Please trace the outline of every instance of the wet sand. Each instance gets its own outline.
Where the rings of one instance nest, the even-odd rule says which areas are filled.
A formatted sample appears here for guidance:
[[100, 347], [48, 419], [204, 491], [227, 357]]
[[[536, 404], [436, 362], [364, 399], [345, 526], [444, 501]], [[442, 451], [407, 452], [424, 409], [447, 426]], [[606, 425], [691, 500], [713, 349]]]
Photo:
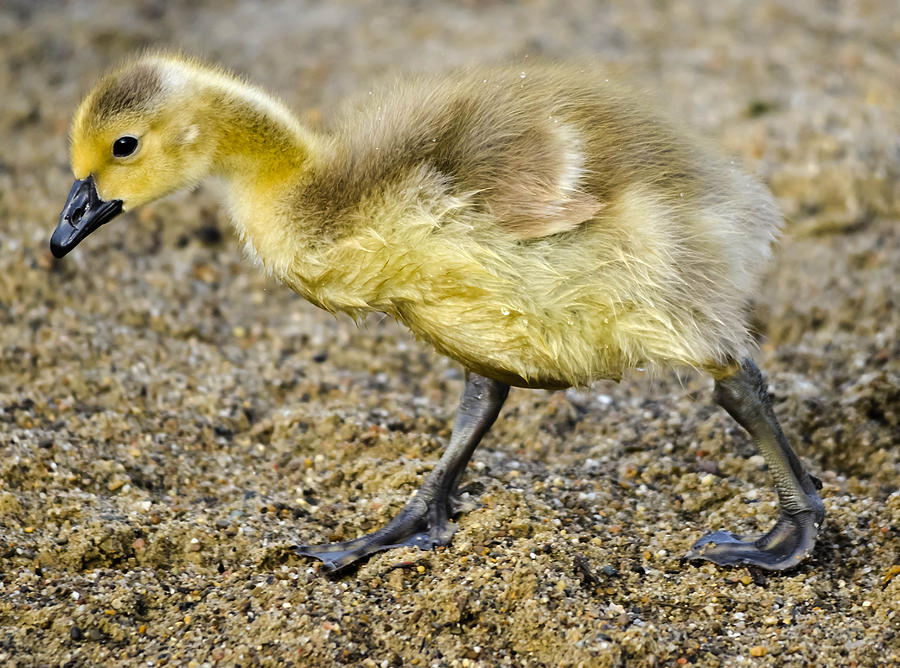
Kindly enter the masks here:
[[[591, 666], [900, 665], [900, 225], [900, 13], [893, 2], [628, 3], [628, 8], [577, 0], [541, 0], [513, 6], [495, 2], [167, 3], [12, 2], [0, 10], [0, 665]], [[677, 115], [719, 142], [770, 185], [787, 217], [786, 231], [759, 295], [754, 320], [763, 337], [758, 356], [788, 438], [822, 482], [827, 521], [812, 557], [784, 575], [682, 563], [679, 558], [705, 531], [724, 528], [749, 534], [767, 529], [776, 514], [766, 467], [743, 431], [711, 401], [711, 381], [690, 374], [644, 377], [561, 393], [515, 390], [463, 481], [473, 502], [450, 546], [430, 553], [406, 549], [379, 554], [341, 578], [324, 577], [314, 562], [291, 555], [292, 544], [352, 538], [387, 521], [408, 499], [445, 446], [462, 383], [461, 369], [434, 354], [392, 321], [373, 316], [363, 328], [317, 310], [243, 261], [212, 186], [173, 197], [110, 223], [62, 261], [53, 260], [46, 245], [71, 182], [65, 136], [74, 107], [99, 73], [137, 48], [173, 44], [236, 69], [279, 94], [313, 126], [328, 118], [342, 98], [392, 71], [439, 71], [472, 62], [593, 57], [625, 66]]]

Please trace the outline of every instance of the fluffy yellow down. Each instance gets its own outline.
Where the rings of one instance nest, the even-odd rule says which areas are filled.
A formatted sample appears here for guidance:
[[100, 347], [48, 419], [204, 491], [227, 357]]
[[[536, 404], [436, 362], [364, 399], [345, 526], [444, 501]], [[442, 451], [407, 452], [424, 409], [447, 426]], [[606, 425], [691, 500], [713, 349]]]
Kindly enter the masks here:
[[[395, 84], [384, 94], [352, 110], [331, 132], [316, 134], [302, 127], [280, 102], [227, 73], [173, 55], [149, 54], [108, 75], [84, 101], [73, 124], [73, 166], [77, 177], [94, 174], [101, 197], [122, 199], [127, 210], [213, 174], [224, 179], [232, 220], [249, 253], [277, 278], [319, 307], [357, 317], [376, 310], [398, 318], [417, 336], [474, 372], [515, 385], [552, 388], [587, 384], [598, 378], [617, 379], [633, 367], [687, 365], [720, 375], [746, 353], [749, 344], [744, 311], [781, 220], [765, 189], [629, 95], [579, 68], [537, 68], [524, 80], [517, 69], [474, 70], [443, 81], [428, 79]], [[142, 137], [141, 152], [124, 162], [111, 159], [108, 146], [122, 132]]]

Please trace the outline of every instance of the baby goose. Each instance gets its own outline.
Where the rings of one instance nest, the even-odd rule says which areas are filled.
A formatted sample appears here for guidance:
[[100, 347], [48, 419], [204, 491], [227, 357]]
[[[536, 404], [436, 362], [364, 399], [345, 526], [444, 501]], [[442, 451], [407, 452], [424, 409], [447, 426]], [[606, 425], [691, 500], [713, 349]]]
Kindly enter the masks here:
[[634, 366], [690, 366], [715, 379], [715, 399], [751, 434], [773, 473], [781, 514], [769, 533], [750, 541], [721, 530], [699, 539], [686, 556], [725, 564], [749, 563], [771, 570], [793, 567], [811, 551], [824, 513], [816, 479], [808, 474], [787, 443], [771, 407], [762, 376], [750, 358], [746, 308], [781, 221], [768, 191], [609, 79], [589, 70], [562, 66], [469, 70], [442, 78], [422, 77], [396, 82], [370, 94], [328, 134], [309, 131], [277, 99], [224, 71], [173, 55], [146, 54], [105, 76], [79, 106], [71, 130], [74, 183], [50, 244], [58, 258], [111, 218], [214, 174], [226, 182], [233, 225], [248, 251], [269, 273], [319, 307], [357, 317], [370, 310], [389, 314], [467, 370], [465, 387], [446, 452], [408, 505], [383, 529], [350, 542], [298, 547], [298, 553], [322, 559], [327, 569], [340, 569], [374, 552], [397, 546], [430, 548], [450, 542], [460, 479], [477, 445], [497, 417], [511, 385], [530, 388], [580, 387], [598, 379], [617, 379]]

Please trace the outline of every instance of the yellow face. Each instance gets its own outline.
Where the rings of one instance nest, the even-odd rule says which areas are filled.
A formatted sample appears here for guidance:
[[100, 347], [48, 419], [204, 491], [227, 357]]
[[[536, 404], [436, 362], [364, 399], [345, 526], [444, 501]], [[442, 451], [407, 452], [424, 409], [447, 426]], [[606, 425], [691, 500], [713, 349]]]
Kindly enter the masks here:
[[105, 201], [121, 200], [123, 210], [129, 210], [199, 181], [208, 172], [210, 160], [210, 142], [202, 137], [193, 113], [183, 106], [145, 114], [121, 113], [99, 123], [84, 116], [84, 107], [88, 106], [87, 99], [76, 116], [72, 131], [71, 157], [74, 176], [80, 180], [92, 175], [99, 198]]
[[51, 250], [56, 257], [62, 257], [98, 228], [115, 218], [121, 211], [132, 209], [179, 189], [196, 184], [209, 173], [216, 149], [216, 139], [200, 131], [200, 127], [210, 127], [201, 120], [210, 104], [190, 97], [185, 86], [171, 86], [158, 66], [139, 62], [103, 79], [78, 107], [71, 131], [71, 150], [72, 168], [76, 178], [51, 239]]

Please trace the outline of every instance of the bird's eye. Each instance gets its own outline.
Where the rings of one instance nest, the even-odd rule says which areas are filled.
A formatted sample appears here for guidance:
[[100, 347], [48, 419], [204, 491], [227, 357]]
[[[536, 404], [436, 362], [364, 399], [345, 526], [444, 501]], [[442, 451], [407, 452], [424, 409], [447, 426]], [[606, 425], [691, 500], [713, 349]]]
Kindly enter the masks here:
[[138, 146], [138, 140], [136, 137], [129, 135], [125, 135], [115, 140], [113, 144], [112, 150], [114, 157], [126, 157], [134, 153]]

